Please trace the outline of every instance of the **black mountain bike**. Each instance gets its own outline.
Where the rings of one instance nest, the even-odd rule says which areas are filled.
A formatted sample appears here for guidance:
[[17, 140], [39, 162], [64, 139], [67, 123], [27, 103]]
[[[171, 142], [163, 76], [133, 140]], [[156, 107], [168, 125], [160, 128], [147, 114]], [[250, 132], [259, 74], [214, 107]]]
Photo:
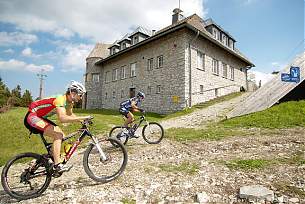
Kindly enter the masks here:
[[[40, 196], [49, 186], [52, 177], [59, 177], [63, 173], [59, 174], [53, 170], [54, 162], [51, 151], [52, 143], [48, 143], [42, 134], [41, 135], [42, 140], [47, 150], [47, 154], [23, 153], [16, 156], [7, 162], [2, 171], [1, 178], [1, 182], [4, 190], [11, 196], [19, 200], [29, 199]], [[127, 164], [127, 153], [125, 148], [120, 141], [113, 138], [98, 139], [91, 134], [88, 126], [92, 124], [92, 118], [82, 121], [82, 126], [78, 131], [71, 134], [64, 138], [63, 142], [77, 135], [80, 135], [67, 152], [64, 159], [64, 163], [68, 162], [70, 158], [84, 138], [87, 136], [92, 139], [84, 154], [83, 159], [84, 170], [90, 178], [98, 182], [104, 183], [112, 181], [122, 174]], [[113, 143], [114, 145], [119, 148], [113, 148]]]
[[[133, 127], [129, 128], [122, 126], [116, 126], [112, 128], [109, 134], [110, 139], [111, 138], [115, 138], [119, 140], [125, 145], [126, 145], [129, 139], [132, 138], [138, 138], [134, 136], [134, 135], [136, 131], [144, 121], [145, 124], [142, 130], [142, 136], [145, 141], [150, 144], [156, 144], [160, 143], [164, 136], [164, 130], [162, 126], [159, 123], [155, 122], [148, 122], [143, 113]], [[112, 145], [116, 146], [116, 143]]]

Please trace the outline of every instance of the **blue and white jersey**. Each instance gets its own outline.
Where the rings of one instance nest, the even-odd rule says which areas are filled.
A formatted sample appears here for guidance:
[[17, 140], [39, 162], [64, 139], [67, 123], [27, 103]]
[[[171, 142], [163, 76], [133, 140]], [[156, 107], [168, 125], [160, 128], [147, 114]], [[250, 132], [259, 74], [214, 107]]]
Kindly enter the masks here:
[[138, 97], [134, 97], [132, 98], [131, 98], [122, 102], [121, 101], [120, 107], [125, 109], [130, 110], [132, 109], [132, 106], [131, 105], [134, 100], [136, 106], [139, 106], [141, 103], [140, 99], [136, 98]]

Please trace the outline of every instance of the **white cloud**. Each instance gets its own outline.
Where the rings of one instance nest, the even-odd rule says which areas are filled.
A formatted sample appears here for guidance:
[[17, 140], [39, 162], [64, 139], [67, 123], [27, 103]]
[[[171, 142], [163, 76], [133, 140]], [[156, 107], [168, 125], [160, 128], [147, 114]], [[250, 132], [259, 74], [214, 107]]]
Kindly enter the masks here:
[[271, 74], [263, 73], [264, 72], [250, 70], [249, 72], [249, 76], [251, 76], [252, 75], [254, 79], [251, 80], [255, 80], [255, 82], [258, 86], [260, 81], [261, 81], [261, 85], [263, 85], [272, 79], [275, 75]]
[[12, 54], [14, 53], [14, 50], [12, 49], [7, 49], [3, 51], [3, 53]]
[[22, 33], [20, 32], [9, 32], [11, 33], [5, 32], [0, 32], [0, 46], [9, 46], [16, 45], [20, 46], [23, 45], [27, 45], [37, 41], [38, 39], [36, 35]]
[[23, 49], [21, 53], [23, 56], [30, 57], [32, 55], [32, 51], [31, 48], [28, 47], [26, 48], [24, 50]]
[[28, 71], [36, 73], [41, 71], [42, 70], [46, 72], [52, 71], [54, 68], [53, 66], [48, 64], [44, 65], [27, 64], [26, 62], [21, 61], [13, 59], [8, 60], [10, 61], [0, 61], [0, 70], [18, 71]]
[[[88, 1], [84, 0], [68, 0], [64, 1], [58, 0], [53, 0], [51, 5], [49, 1], [37, 1], [35, 0], [21, 1], [2, 0], [0, 3], [0, 21], [14, 24], [19, 28], [25, 31], [40, 31], [49, 32], [57, 36], [70, 37], [77, 33], [83, 37], [91, 38], [95, 41], [111, 42], [122, 37], [125, 33], [129, 32], [134, 28], [140, 25], [152, 29], [158, 30], [171, 24], [172, 10], [178, 6], [178, 0], [154, 0], [153, 2], [149, 0], [126, 1], [124, 0], [92, 0]], [[204, 18], [208, 10], [204, 10], [203, 4], [204, 0], [185, 0], [180, 3], [185, 16], [195, 13]]]
[[89, 45], [83, 44], [76, 45], [70, 44], [72, 45], [66, 45], [61, 48], [63, 48], [62, 53], [63, 51], [62, 64], [62, 71], [66, 72], [71, 71], [81, 71], [85, 70], [86, 62], [86, 58], [89, 54], [92, 49], [93, 49], [93, 45]]

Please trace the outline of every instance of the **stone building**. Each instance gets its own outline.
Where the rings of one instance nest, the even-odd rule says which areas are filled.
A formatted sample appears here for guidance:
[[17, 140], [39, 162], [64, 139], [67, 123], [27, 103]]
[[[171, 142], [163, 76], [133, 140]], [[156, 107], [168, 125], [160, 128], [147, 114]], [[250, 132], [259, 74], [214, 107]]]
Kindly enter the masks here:
[[113, 45], [98, 43], [86, 59], [87, 63], [85, 77], [85, 84], [88, 92], [83, 105], [86, 109], [100, 108], [111, 109], [117, 109], [121, 101], [133, 96], [139, 91], [143, 91], [147, 95], [141, 107], [151, 112], [164, 113], [174, 112], [217, 97], [240, 91], [241, 88], [247, 89], [247, 70], [254, 66], [236, 47], [236, 41], [229, 33], [225, 31], [211, 19], [204, 20], [195, 14], [185, 18], [181, 15], [181, 10], [175, 8], [172, 20], [172, 24], [158, 31], [151, 31], [141, 27], [137, 28], [133, 33], [125, 35], [121, 40], [117, 40]]

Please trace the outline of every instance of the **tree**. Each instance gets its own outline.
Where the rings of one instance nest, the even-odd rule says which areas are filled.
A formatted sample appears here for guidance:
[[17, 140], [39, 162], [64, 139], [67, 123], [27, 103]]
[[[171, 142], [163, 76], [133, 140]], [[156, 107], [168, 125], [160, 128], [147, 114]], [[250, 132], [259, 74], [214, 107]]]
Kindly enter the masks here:
[[12, 88], [11, 95], [11, 96], [8, 101], [8, 104], [12, 106], [22, 106], [21, 91], [21, 89], [20, 85], [17, 85], [17, 87], [13, 89]]
[[6, 105], [7, 103], [8, 98], [11, 96], [10, 92], [8, 88], [4, 83], [2, 80], [1, 76], [0, 78], [0, 107], [2, 107]]
[[22, 97], [22, 106], [26, 107], [33, 101], [30, 91], [26, 89]]

